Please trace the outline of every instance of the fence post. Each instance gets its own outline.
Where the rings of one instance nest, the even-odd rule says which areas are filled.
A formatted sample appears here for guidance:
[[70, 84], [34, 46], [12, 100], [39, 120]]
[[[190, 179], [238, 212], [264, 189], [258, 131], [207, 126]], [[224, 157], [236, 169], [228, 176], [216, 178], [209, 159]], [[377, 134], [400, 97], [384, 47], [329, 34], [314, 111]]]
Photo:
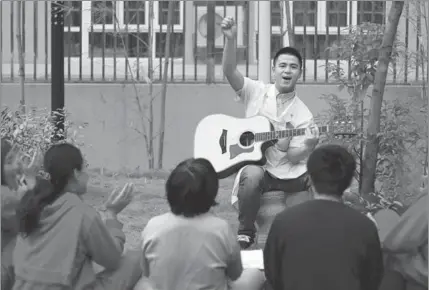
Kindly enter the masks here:
[[258, 49], [259, 53], [258, 66], [258, 75], [260, 80], [267, 84], [271, 82], [271, 5], [270, 1], [258, 1], [259, 9], [259, 17], [258, 21], [259, 25], [258, 38]]
[[63, 139], [65, 135], [64, 126], [64, 106], [65, 102], [64, 89], [64, 1], [52, 1], [51, 4], [51, 109], [53, 116], [53, 120], [55, 127], [53, 139], [55, 141]]
[[215, 82], [215, 56], [214, 52], [215, 48], [215, 1], [207, 1], [207, 36], [206, 34], [207, 48], [206, 50], [207, 54], [206, 59], [207, 60], [206, 65], [207, 63], [206, 72], [206, 84], [210, 84]]

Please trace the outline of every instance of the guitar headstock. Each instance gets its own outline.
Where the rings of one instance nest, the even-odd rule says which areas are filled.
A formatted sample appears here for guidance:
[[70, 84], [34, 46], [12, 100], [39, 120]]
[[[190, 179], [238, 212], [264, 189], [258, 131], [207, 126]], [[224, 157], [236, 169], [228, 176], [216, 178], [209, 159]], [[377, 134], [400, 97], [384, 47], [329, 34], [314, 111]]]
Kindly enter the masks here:
[[330, 131], [336, 139], [348, 139], [354, 137], [358, 134], [356, 127], [354, 123], [351, 119], [347, 118], [347, 119], [334, 120], [330, 126]]

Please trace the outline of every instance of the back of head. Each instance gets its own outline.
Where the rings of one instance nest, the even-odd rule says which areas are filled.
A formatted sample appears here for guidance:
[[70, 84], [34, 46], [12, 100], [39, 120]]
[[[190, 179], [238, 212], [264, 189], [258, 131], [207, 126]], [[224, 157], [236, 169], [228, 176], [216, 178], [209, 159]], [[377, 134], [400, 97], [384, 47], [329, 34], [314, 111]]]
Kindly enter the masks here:
[[19, 231], [25, 235], [31, 234], [39, 225], [41, 213], [46, 206], [50, 204], [63, 194], [69, 182], [74, 176], [76, 170], [81, 170], [83, 165], [83, 158], [79, 149], [72, 145], [67, 143], [52, 145], [44, 155], [44, 169], [49, 175], [49, 180], [37, 178], [35, 187], [25, 193], [16, 211], [19, 222]]
[[9, 141], [3, 138], [1, 138], [1, 185], [7, 185], [6, 180], [5, 169], [6, 157], [11, 150], [12, 146]]
[[354, 176], [356, 165], [355, 159], [349, 151], [340, 145], [324, 145], [317, 148], [312, 152], [307, 161], [307, 169], [312, 181], [313, 186], [317, 193], [326, 195], [330, 195], [338, 197], [341, 197], [343, 193], [350, 185]]
[[212, 206], [216, 205], [215, 198], [216, 198], [219, 186], [217, 174], [211, 163], [208, 160], [200, 158], [196, 159], [191, 158], [180, 163], [171, 173], [166, 183], [166, 188], [167, 198], [172, 212], [177, 215], [181, 215], [187, 217], [193, 217], [208, 212]]

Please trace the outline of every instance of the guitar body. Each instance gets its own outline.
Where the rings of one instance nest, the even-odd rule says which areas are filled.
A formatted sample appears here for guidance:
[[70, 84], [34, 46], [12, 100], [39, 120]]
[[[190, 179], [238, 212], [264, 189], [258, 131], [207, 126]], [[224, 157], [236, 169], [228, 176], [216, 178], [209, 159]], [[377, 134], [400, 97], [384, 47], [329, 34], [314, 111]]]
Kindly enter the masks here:
[[273, 127], [269, 120], [262, 116], [257, 116], [249, 118], [237, 118], [221, 114], [215, 114], [206, 117], [200, 121], [196, 129], [194, 141], [194, 158], [204, 158], [210, 161], [218, 174], [219, 178], [225, 178], [235, 173], [244, 166], [250, 164], [257, 164], [261, 165], [265, 163], [264, 153], [267, 147], [272, 145], [275, 141], [261, 142], [255, 142], [255, 134], [272, 131]]

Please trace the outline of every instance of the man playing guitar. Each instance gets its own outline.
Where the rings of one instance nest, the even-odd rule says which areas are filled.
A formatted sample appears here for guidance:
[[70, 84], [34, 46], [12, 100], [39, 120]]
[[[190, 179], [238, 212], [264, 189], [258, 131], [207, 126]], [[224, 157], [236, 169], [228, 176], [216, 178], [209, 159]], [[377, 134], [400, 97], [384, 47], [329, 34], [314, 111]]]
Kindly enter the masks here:
[[237, 196], [239, 217], [238, 240], [243, 250], [249, 247], [254, 243], [256, 234], [255, 221], [260, 207], [262, 194], [269, 191], [279, 190], [291, 195], [300, 192], [299, 201], [305, 201], [311, 198], [309, 177], [307, 176], [306, 159], [318, 143], [319, 137], [319, 132], [313, 121], [313, 115], [305, 104], [300, 100], [295, 91], [296, 83], [302, 74], [302, 57], [296, 49], [291, 47], [284, 47], [277, 52], [273, 61], [272, 72], [275, 79], [275, 84], [267, 84], [244, 77], [237, 69], [236, 56], [236, 26], [232, 18], [228, 17], [222, 20], [221, 26], [226, 39], [223, 55], [223, 71], [230, 85], [237, 93], [237, 100], [245, 105], [245, 111], [246, 117], [261, 115], [268, 118], [271, 122], [275, 130], [283, 130], [291, 128], [307, 128], [305, 136], [298, 136], [290, 138], [281, 139], [276, 142], [265, 151], [266, 162], [264, 166], [250, 165], [245, 166], [239, 171], [233, 191], [233, 196]]

